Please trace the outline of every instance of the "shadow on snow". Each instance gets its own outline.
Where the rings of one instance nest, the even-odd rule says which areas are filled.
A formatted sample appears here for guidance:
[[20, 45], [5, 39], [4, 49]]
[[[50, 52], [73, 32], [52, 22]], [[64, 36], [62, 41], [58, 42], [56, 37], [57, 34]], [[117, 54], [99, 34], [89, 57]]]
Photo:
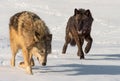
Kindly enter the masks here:
[[51, 66], [47, 66], [44, 68], [45, 67], [40, 68], [36, 67], [32, 69], [37, 70], [41, 70], [38, 72], [43, 73], [53, 73], [54, 71], [55, 75], [57, 72], [58, 74], [61, 73], [68, 75], [72, 75], [70, 76], [77, 75], [120, 75], [120, 66], [106, 65], [88, 65], [74, 64], [64, 64], [62, 65]]
[[[53, 66], [48, 66], [44, 67], [36, 66], [32, 68], [35, 70], [37, 70], [37, 73], [39, 69], [40, 70], [39, 73], [54, 73], [52, 74], [56, 73], [54, 74], [58, 73], [56, 74], [63, 73], [65, 75], [73, 76], [73, 75], [77, 76], [75, 75], [120, 75], [120, 65], [98, 65], [100, 64], [96, 65], [91, 65], [93, 64], [89, 65], [77, 64], [66, 64], [64, 63], [59, 65], [59, 63]], [[103, 56], [106, 58], [102, 58], [102, 57], [98, 60], [111, 60], [109, 61], [114, 60], [120, 60], [120, 54], [108, 54], [110, 55], [106, 54], [102, 55], [104, 54], [97, 54], [95, 55], [89, 55], [92, 56]], [[91, 59], [94, 60], [94, 58], [92, 59], [91, 57], [90, 61]], [[89, 60], [88, 58], [88, 60], [86, 59], [88, 62]], [[97, 60], [96, 58], [95, 60]]]
[[[92, 58], [86, 58], [86, 60], [120, 60], [120, 54], [92, 54], [87, 56], [94, 57]], [[93, 58], [96, 57], [102, 57], [98, 59], [99, 58]]]

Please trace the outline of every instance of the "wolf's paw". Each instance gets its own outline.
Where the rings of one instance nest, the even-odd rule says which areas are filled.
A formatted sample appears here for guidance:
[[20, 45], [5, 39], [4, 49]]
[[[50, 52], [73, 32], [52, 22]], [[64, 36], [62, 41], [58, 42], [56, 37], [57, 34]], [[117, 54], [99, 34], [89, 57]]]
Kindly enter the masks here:
[[25, 69], [25, 65], [24, 62], [20, 62], [19, 65], [19, 67]]
[[29, 66], [27, 66], [26, 69], [27, 74], [33, 75], [32, 68]]
[[11, 67], [15, 67], [15, 63], [12, 58], [10, 62], [11, 66]]
[[79, 57], [81, 58], [79, 59], [85, 59], [84, 55]]
[[86, 55], [90, 50], [90, 47], [86, 47], [84, 51], [85, 51]]

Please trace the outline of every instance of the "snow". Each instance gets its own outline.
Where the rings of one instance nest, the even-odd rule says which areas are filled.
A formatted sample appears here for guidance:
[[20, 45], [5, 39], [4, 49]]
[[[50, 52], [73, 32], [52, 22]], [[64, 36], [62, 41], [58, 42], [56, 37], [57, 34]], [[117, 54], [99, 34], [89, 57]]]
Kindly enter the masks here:
[[[101, 1], [95, 0], [1, 0], [0, 3], [1, 3], [0, 8], [0, 61], [0, 81], [53, 81], [94, 81], [120, 81], [120, 36], [119, 38], [120, 32], [120, 22], [119, 24], [120, 18], [120, 13], [119, 9], [120, 5], [120, 1], [118, 0], [99, 0]], [[26, 11], [24, 10], [31, 11], [37, 14], [45, 21], [47, 25], [50, 29], [53, 35], [52, 48], [52, 54], [49, 55], [48, 58], [47, 66], [44, 67], [40, 65], [36, 59], [35, 60], [36, 64], [33, 68], [33, 71], [34, 75], [30, 75], [26, 74], [24, 70], [18, 67], [19, 62], [23, 60], [21, 52], [18, 53], [16, 57], [16, 67], [14, 68], [10, 67], [10, 63], [11, 53], [9, 39], [9, 18], [14, 14], [20, 11]], [[61, 52], [64, 42], [66, 24], [69, 17], [73, 15], [73, 12], [74, 8], [81, 8], [90, 9], [93, 15], [94, 19], [92, 29], [93, 45], [91, 50], [89, 54], [85, 55], [85, 60], [79, 60], [79, 57], [77, 57], [77, 47], [68, 47], [67, 52], [64, 56]]]

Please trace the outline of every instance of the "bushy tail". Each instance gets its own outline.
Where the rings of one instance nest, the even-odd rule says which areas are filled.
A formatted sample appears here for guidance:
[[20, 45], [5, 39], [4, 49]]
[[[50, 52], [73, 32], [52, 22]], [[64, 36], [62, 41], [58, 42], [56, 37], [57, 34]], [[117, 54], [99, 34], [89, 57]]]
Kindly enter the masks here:
[[76, 44], [75, 40], [73, 38], [70, 43], [71, 46], [75, 46]]

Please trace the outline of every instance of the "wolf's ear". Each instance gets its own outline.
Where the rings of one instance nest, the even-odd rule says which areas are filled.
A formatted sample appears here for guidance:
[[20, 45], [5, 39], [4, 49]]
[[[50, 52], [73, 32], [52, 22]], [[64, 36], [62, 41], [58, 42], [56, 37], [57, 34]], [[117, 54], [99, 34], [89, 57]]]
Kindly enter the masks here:
[[50, 41], [52, 41], [52, 34], [48, 34], [46, 39]]
[[89, 9], [88, 8], [85, 12], [85, 15], [89, 17], [91, 17], [91, 13]]
[[36, 41], [38, 41], [40, 38], [40, 34], [39, 33], [35, 31], [35, 36], [34, 36]]
[[49, 37], [52, 42], [52, 34], [49, 34]]
[[48, 34], [44, 36], [40, 39], [48, 41], [52, 41], [52, 34]]
[[75, 7], [74, 12], [74, 16], [77, 14], [79, 14], [79, 9], [78, 11]]

